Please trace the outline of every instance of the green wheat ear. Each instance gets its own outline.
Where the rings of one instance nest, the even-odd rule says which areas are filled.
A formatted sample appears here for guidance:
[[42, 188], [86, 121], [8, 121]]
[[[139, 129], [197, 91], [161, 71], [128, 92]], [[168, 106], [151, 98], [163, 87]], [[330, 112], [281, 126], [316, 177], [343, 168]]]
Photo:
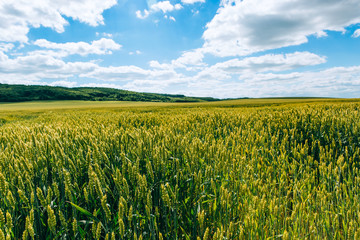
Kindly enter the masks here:
[[5, 240], [5, 236], [3, 231], [4, 230], [0, 229], [0, 240]]
[[47, 207], [48, 219], [48, 225], [51, 231], [55, 234], [56, 232], [56, 217], [54, 212], [52, 208], [48, 205]]
[[37, 118], [25, 119], [26, 112], [0, 113], [15, 120], [0, 126], [0, 239], [48, 239], [59, 238], [82, 239], [270, 239], [276, 238], [291, 239], [335, 239], [339, 238], [358, 239], [360, 235], [360, 212], [358, 208], [360, 201], [357, 196], [360, 179], [359, 159], [360, 119], [359, 102], [354, 100], [326, 102], [322, 101], [308, 103], [279, 100], [247, 100], [245, 107], [243, 101], [231, 101], [231, 107], [225, 102], [212, 105], [164, 106], [121, 109], [84, 109], [49, 112], [43, 109]]

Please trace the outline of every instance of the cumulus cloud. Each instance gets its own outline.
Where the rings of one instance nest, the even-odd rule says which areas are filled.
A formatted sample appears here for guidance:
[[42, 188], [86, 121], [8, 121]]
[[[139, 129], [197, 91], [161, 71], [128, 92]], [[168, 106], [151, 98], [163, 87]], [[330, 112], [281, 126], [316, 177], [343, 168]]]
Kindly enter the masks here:
[[193, 4], [198, 2], [203, 3], [206, 1], [204, 0], [182, 0], [180, 1], [184, 4]]
[[145, 9], [143, 12], [143, 13], [139, 10], [136, 11], [136, 17], [140, 19], [146, 19], [150, 14], [150, 12], [149, 11]]
[[[92, 62], [66, 62], [54, 56], [34, 52], [30, 55], [11, 57], [0, 50], [0, 83], [35, 84], [74, 87], [80, 85], [71, 79], [81, 78], [94, 79], [94, 83], [84, 84], [88, 86], [103, 86], [120, 88], [139, 91], [177, 93], [196, 96], [211, 96], [223, 98], [234, 97], [264, 97], [269, 96], [273, 97], [286, 96], [310, 96], [357, 97], [360, 90], [360, 66], [331, 68], [317, 72], [312, 71], [284, 73], [282, 71], [294, 69], [298, 67], [324, 63], [325, 58], [308, 52], [297, 52], [289, 54], [268, 54], [263, 56], [240, 59], [234, 59], [215, 64], [197, 73], [187, 75], [179, 74], [174, 67], [160, 67], [155, 64], [149, 69], [145, 69], [135, 66], [112, 66], [104, 67]], [[190, 63], [185, 54], [177, 62], [184, 64]], [[201, 57], [192, 64], [202, 64]]]
[[352, 37], [356, 38], [359, 37], [360, 37], [360, 29], [358, 29], [353, 33]]
[[360, 7], [360, 1], [336, 0], [322, 1], [324, 0], [295, 0], [291, 1], [285, 0], [222, 0], [222, 5], [213, 19], [207, 24], [206, 29], [202, 36], [205, 42], [203, 47], [205, 51], [218, 56], [243, 56], [266, 50], [302, 44], [307, 42], [309, 36], [314, 35], [319, 37], [326, 36], [326, 31], [339, 31], [344, 32], [347, 26], [360, 22], [360, 16], [358, 10]]
[[165, 82], [156, 81], [150, 80], [136, 80], [125, 84], [123, 87], [125, 89], [133, 91], [142, 92], [162, 93], [168, 93], [167, 89], [166, 89], [169, 85], [170, 83], [165, 81]]
[[171, 20], [175, 22], [177, 20], [172, 16], [165, 15], [164, 18], [167, 19]]
[[148, 71], [136, 66], [123, 66], [115, 67], [112, 66], [108, 67], [99, 67], [95, 69], [91, 72], [85, 74], [81, 74], [80, 77], [94, 78], [95, 79], [111, 81], [125, 81], [137, 79], [141, 78], [141, 79], [145, 78], [148, 74]]
[[[149, 10], [143, 10], [143, 12], [139, 10], [137, 11], [136, 12], [136, 16], [141, 19], [145, 19], [146, 18], [152, 13], [161, 12], [165, 14], [165, 13], [174, 11], [182, 9], [184, 7], [180, 4], [176, 4], [174, 5], [169, 2], [171, 1], [161, 1], [151, 5]], [[172, 20], [175, 19], [172, 17], [173, 19], [169, 18]]]
[[120, 85], [115, 84], [103, 83], [88, 83], [84, 84], [81, 84], [80, 87], [94, 87], [109, 88], [121, 89], [123, 87]]
[[136, 55], [134, 54], [139, 55], [141, 55], [143, 53], [139, 50], [134, 51], [136, 52], [131, 52], [133, 51], [129, 52], [129, 55]]
[[171, 61], [171, 63], [160, 63], [157, 61], [150, 61], [149, 64], [152, 68], [163, 69], [172, 69], [183, 68], [189, 71], [198, 70], [202, 70], [197, 74], [204, 76], [208, 76], [211, 74], [218, 78], [221, 76], [227, 79], [226, 74], [238, 74], [246, 72], [250, 72], [283, 71], [295, 69], [300, 67], [318, 65], [326, 62], [326, 57], [317, 55], [309, 52], [299, 52], [284, 54], [268, 54], [257, 57], [249, 57], [242, 59], [232, 59], [224, 62], [220, 62], [208, 67], [204, 61], [203, 63], [204, 55], [201, 49], [184, 52], [179, 58]]
[[45, 78], [48, 80], [53, 79], [56, 84], [60, 85], [75, 86], [69, 79], [78, 78], [88, 78], [102, 81], [117, 82], [149, 81], [160, 82], [168, 82], [183, 78], [183, 76], [172, 69], [145, 69], [132, 65], [126, 66], [109, 66], [103, 67], [94, 62], [67, 62], [62, 59], [53, 52], [39, 51], [30, 53], [24, 56], [9, 57], [6, 53], [0, 51], [0, 82], [7, 83], [21, 83], [28, 84], [33, 83], [37, 84], [43, 82]]
[[205, 81], [197, 78], [193, 78], [186, 91], [186, 95], [207, 96], [213, 96], [221, 98], [256, 97], [273, 97], [296, 96], [329, 97], [343, 97], [344, 95], [348, 97], [357, 97], [360, 90], [360, 66], [355, 66], [351, 67], [336, 67], [317, 72], [310, 71], [304, 72], [280, 73], [250, 73], [239, 75], [238, 79], [224, 81], [220, 81], [211, 77]]
[[52, 82], [48, 85], [53, 86], [58, 86], [72, 88], [70, 87], [75, 87], [77, 86], [77, 82], [65, 81], [55, 81], [53, 82]]
[[57, 43], [51, 42], [47, 40], [43, 39], [39, 39], [34, 42], [34, 45], [45, 48], [50, 49], [58, 50], [63, 53], [63, 56], [76, 54], [84, 56], [91, 54], [96, 54], [101, 55], [106, 54], [110, 54], [113, 52], [110, 50], [119, 50], [122, 46], [118, 44], [111, 39], [101, 38], [100, 40], [92, 41], [91, 44], [84, 42], [77, 42]]
[[23, 56], [19, 56], [15, 58], [11, 58], [3, 53], [0, 52], [0, 74], [2, 82], [7, 81], [6, 83], [25, 83], [28, 81], [36, 82], [40, 82], [44, 79], [59, 79], [63, 80], [72, 77], [77, 76], [78, 74], [91, 71], [99, 65], [91, 62], [65, 62], [62, 60], [53, 56], [39, 53], [37, 54], [34, 53], [30, 55]]
[[[194, 79], [200, 82], [217, 81], [224, 83], [236, 78], [242, 81], [246, 78], [255, 80], [264, 74], [267, 76], [271, 76], [272, 72], [279, 72], [296, 69], [300, 67], [311, 66], [321, 64], [326, 62], [326, 58], [307, 52], [294, 52], [296, 53], [282, 54], [269, 54], [257, 57], [249, 57], [242, 59], [233, 59], [223, 62], [217, 63], [198, 72], [193, 78]], [[281, 76], [290, 77], [287, 75], [281, 75], [277, 74], [277, 76]]]
[[93, 83], [95, 82], [90, 83], [82, 84], [79, 86], [84, 87], [102, 87], [119, 89], [123, 89], [133, 91], [142, 92], [163, 93], [167, 93], [171, 92], [171, 91], [169, 87], [170, 86], [178, 84], [185, 84], [187, 83], [182, 80], [161, 81], [151, 80], [136, 80], [126, 83], [117, 84], [111, 83]]
[[172, 63], [175, 67], [182, 68], [180, 67], [184, 68], [187, 66], [204, 66], [205, 64], [203, 61], [204, 56], [202, 52], [199, 50], [194, 50], [192, 51], [187, 51], [182, 54], [178, 59], [172, 61]]
[[98, 80], [109, 81], [124, 82], [128, 81], [149, 80], [161, 81], [168, 80], [176, 79], [182, 76], [171, 69], [148, 70], [135, 66], [110, 66], [108, 67], [98, 67], [88, 73], [80, 74], [80, 77], [92, 78]]
[[102, 14], [104, 10], [108, 9], [117, 4], [117, 0], [79, 0], [75, 1], [71, 0], [66, 0], [60, 1], [52, 0], [51, 3], [59, 9], [60, 13], [64, 15], [88, 24], [91, 26], [96, 26], [100, 24], [104, 24], [104, 20]]
[[176, 10], [180, 10], [182, 8], [181, 4], [177, 4], [173, 5], [168, 1], [161, 1], [154, 4], [150, 7], [151, 10], [155, 12], [162, 11], [163, 13], [170, 12]]
[[190, 96], [211, 96], [221, 98], [256, 97], [310, 96], [321, 97], [342, 97], [345, 95], [348, 97], [357, 97], [360, 90], [360, 66], [354, 66], [352, 67], [336, 67], [317, 72], [311, 71], [303, 72], [281, 73], [262, 73], [252, 72], [239, 75], [235, 78], [230, 78], [225, 81], [215, 72], [208, 76], [209, 78], [190, 77], [174, 78], [168, 81], [159, 81], [146, 79], [130, 81], [123, 85], [123, 88], [136, 91], [155, 92], [161, 92], [183, 94]]
[[6, 52], [14, 48], [14, 45], [10, 43], [0, 43], [0, 52]]
[[296, 53], [282, 54], [269, 54], [257, 57], [250, 57], [242, 59], [233, 59], [228, 61], [215, 64], [210, 68], [220, 71], [222, 71], [233, 74], [240, 74], [246, 72], [266, 72], [270, 71], [277, 72], [296, 69], [296, 68], [321, 64], [326, 62], [326, 58], [317, 55], [309, 52], [294, 52]]
[[102, 14], [104, 10], [110, 8], [116, 4], [116, 0], [80, 0], [76, 1], [68, 0], [57, 1], [53, 0], [40, 0], [36, 1], [18, 0], [9, 0], [5, 1], [0, 1], [0, 41], [15, 42], [15, 41], [24, 42], [28, 42], [27, 34], [31, 26], [37, 28], [41, 26], [50, 28], [60, 33], [64, 31], [64, 26], [68, 25], [67, 21], [63, 16], [69, 17], [75, 20], [94, 26], [105, 23]]
[[184, 68], [189, 71], [193, 70], [197, 70], [207, 65], [203, 62], [204, 55], [201, 50], [202, 49], [195, 49], [197, 50], [192, 50], [183, 52], [181, 56], [178, 58], [171, 61], [171, 63], [162, 63], [162, 64], [157, 61], [154, 60], [149, 62], [149, 65], [154, 68], [161, 69], [169, 69]]
[[101, 33], [99, 32], [94, 33], [97, 35], [95, 36], [103, 36], [107, 38], [112, 38], [113, 36], [113, 34], [104, 32]]

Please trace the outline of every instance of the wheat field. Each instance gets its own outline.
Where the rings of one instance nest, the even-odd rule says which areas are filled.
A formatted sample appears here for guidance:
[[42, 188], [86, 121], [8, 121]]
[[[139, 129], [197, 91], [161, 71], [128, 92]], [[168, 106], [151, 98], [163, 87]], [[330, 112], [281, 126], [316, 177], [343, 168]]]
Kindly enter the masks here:
[[97, 103], [97, 105], [70, 103], [65, 107], [58, 103], [50, 103], [44, 107], [40, 103], [5, 105], [0, 104], [0, 239], [198, 239], [202, 240], [245, 239], [360, 239], [360, 100], [290, 100], [243, 100], [197, 104], [151, 104]]

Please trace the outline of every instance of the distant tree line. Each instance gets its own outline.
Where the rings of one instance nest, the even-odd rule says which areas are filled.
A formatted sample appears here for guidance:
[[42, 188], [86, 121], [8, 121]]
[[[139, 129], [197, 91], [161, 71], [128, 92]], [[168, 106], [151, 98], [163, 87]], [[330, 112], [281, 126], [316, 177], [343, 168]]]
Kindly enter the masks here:
[[217, 101], [218, 99], [207, 97], [189, 97], [182, 95], [161, 94], [149, 93], [142, 93], [130, 91], [108, 88], [97, 88], [89, 87], [73, 88], [32, 85], [18, 85], [0, 84], [0, 102], [17, 102], [30, 101], [53, 100], [77, 100], [100, 101], [130, 101], [165, 102], [190, 102], [213, 101]]

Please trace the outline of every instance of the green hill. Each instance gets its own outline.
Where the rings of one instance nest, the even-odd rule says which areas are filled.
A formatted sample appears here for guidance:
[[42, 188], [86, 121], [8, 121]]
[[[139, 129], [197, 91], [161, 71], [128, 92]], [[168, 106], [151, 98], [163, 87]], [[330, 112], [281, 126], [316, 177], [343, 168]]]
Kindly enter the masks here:
[[161, 94], [149, 93], [142, 93], [130, 91], [108, 88], [101, 88], [83, 87], [77, 88], [55, 87], [50, 86], [26, 85], [16, 85], [0, 84], [0, 102], [19, 102], [28, 101], [51, 100], [77, 100], [100, 101], [137, 101], [160, 102], [192, 102], [215, 101], [219, 100], [219, 99], [204, 97], [205, 98], [197, 97], [189, 97], [182, 95]]

